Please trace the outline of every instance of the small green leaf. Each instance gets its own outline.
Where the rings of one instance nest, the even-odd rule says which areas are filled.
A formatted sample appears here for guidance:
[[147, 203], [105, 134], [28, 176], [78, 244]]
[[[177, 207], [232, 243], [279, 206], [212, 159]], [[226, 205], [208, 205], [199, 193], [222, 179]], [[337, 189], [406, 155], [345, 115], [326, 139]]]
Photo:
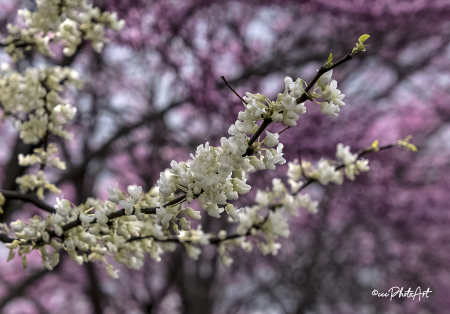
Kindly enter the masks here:
[[378, 142], [380, 141], [376, 140], [372, 143], [371, 147], [374, 148], [378, 148]]
[[367, 34], [363, 34], [365, 35], [360, 36], [358, 41], [361, 43], [362, 43], [370, 37], [371, 36]]
[[416, 152], [417, 152], [417, 148], [414, 144], [410, 144], [406, 147], [409, 148], [411, 151]]
[[333, 61], [333, 57], [331, 52], [328, 58], [328, 60], [325, 64], [325, 68], [328, 68], [332, 66], [333, 64], [332, 59]]
[[398, 143], [399, 146], [402, 146], [414, 152], [417, 152], [417, 147], [413, 144], [409, 143], [409, 139], [410, 140], [412, 136], [408, 136], [403, 140], [399, 140]]
[[379, 151], [378, 142], [378, 140], [375, 140], [372, 144], [370, 148], [369, 147], [369, 151]]
[[27, 267], [28, 262], [25, 254], [24, 256], [23, 254], [22, 259], [23, 269], [26, 269]]

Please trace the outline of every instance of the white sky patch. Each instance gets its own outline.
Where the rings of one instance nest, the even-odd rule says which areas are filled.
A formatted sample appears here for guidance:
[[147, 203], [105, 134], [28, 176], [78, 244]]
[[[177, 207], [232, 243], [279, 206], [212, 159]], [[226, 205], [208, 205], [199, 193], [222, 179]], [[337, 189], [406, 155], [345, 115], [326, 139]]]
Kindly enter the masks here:
[[[271, 74], [273, 75], [268, 75], [264, 78], [262, 79], [261, 86], [261, 90], [263, 90], [266, 96], [273, 100], [276, 99], [277, 94], [283, 92], [285, 86], [284, 85], [284, 78], [282, 75], [278, 74]], [[297, 78], [293, 78], [294, 82]]]
[[174, 130], [182, 129], [184, 126], [184, 118], [183, 118], [180, 110], [174, 109], [175, 110], [170, 110], [165, 116], [165, 121], [170, 128]]
[[270, 8], [265, 8], [260, 10], [260, 12], [258, 15], [259, 18], [257, 18], [250, 22], [245, 35], [247, 38], [247, 40], [256, 40], [262, 43], [267, 46], [271, 45], [275, 40], [275, 34], [272, 28], [268, 25], [266, 21], [271, 10]]
[[109, 135], [114, 133], [113, 132], [117, 129], [115, 116], [109, 112], [104, 111], [99, 113], [98, 126], [94, 132], [91, 137], [91, 141], [90, 143], [94, 146], [98, 146], [100, 145], [109, 139]]
[[446, 153], [450, 152], [450, 141], [448, 140], [450, 137], [450, 124], [448, 123], [442, 126], [441, 126], [439, 130], [428, 142], [427, 148], [421, 151], [430, 152], [430, 154], [434, 154], [438, 151], [442, 153], [445, 151]]
[[126, 61], [133, 56], [132, 50], [129, 47], [117, 45], [117, 44], [110, 43], [107, 49], [105, 49], [105, 57], [104, 59], [106, 64], [111, 64], [124, 62]]
[[156, 84], [157, 84], [157, 92], [154, 107], [161, 110], [165, 108], [171, 103], [173, 99], [169, 95], [173, 94], [172, 84], [173, 84], [175, 79], [175, 75], [174, 74], [170, 72], [166, 72], [161, 76]]

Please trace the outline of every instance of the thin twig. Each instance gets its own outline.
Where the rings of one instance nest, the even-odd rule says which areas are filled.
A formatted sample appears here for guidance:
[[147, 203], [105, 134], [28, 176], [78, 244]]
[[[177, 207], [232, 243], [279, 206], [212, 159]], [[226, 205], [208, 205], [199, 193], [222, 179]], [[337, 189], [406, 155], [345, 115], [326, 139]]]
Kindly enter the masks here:
[[268, 118], [270, 119], [264, 119], [261, 125], [249, 141], [248, 143], [248, 147], [246, 151], [242, 156], [245, 157], [253, 155], [254, 152], [252, 148], [251, 147], [253, 144], [267, 127], [269, 125], [272, 123], [272, 119]]
[[242, 102], [246, 103], [242, 97], [233, 89], [227, 81], [224, 76], [221, 76], [221, 78], [225, 83], [234, 93]]
[[282, 134], [282, 133], [292, 127], [290, 126], [285, 127], [283, 130], [282, 130], [278, 132], [278, 134]]
[[314, 85], [319, 79], [322, 75], [329, 71], [346, 62], [352, 59], [353, 57], [349, 54], [331, 66], [329, 67], [321, 67], [318, 71], [316, 75], [313, 79], [307, 86], [305, 89], [305, 91], [301, 96], [301, 97], [297, 99], [297, 104], [303, 103], [304, 102], [309, 99], [309, 92]]
[[10, 43], [8, 44], [0, 43], [0, 48], [4, 48], [9, 46], [10, 44], [14, 44], [15, 47], [20, 48], [24, 48], [28, 46], [32, 46], [34, 45], [33, 43], [21, 42], [20, 43], [20, 39], [15, 39]]
[[[385, 150], [393, 147], [397, 145], [393, 144], [389, 144], [378, 148], [380, 149], [376, 150], [372, 149], [374, 148], [368, 148], [360, 151], [356, 153], [358, 155], [357, 156], [356, 160], [363, 156], [367, 154], [373, 153], [373, 152]], [[318, 180], [317, 179], [310, 177], [309, 177], [303, 186], [299, 188], [300, 189], [296, 192], [291, 194], [294, 196], [309, 185], [314, 182]], [[341, 169], [345, 167], [345, 164], [340, 164], [334, 169], [337, 170]]]

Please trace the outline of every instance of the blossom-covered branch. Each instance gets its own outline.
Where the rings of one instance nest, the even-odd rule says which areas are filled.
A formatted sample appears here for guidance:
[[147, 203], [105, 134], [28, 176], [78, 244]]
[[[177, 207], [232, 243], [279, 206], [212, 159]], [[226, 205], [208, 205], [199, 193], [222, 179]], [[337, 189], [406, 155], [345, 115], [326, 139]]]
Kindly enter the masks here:
[[50, 44], [62, 43], [64, 47], [63, 51], [65, 55], [70, 56], [74, 54], [77, 48], [83, 40], [88, 40], [92, 41], [92, 46], [97, 52], [101, 51], [104, 45], [108, 41], [105, 37], [105, 33], [106, 29], [118, 30], [122, 29], [125, 21], [117, 19], [117, 13], [103, 12], [98, 8], [88, 4], [86, 0], [67, 0], [65, 1], [37, 1], [37, 12], [32, 12], [26, 9], [19, 10], [18, 14], [21, 18], [25, 26], [8, 24], [7, 27], [10, 35], [3, 40], [1, 45], [7, 53], [13, 57], [15, 61], [23, 57], [24, 50], [27, 51], [34, 49], [43, 54], [48, 56], [52, 56]]
[[[333, 70], [336, 67], [352, 59], [352, 54], [349, 54], [334, 64], [330, 62], [325, 65], [319, 69], [316, 75], [306, 87], [303, 91], [300, 89], [301, 96], [296, 100], [297, 104], [301, 104], [307, 101], [308, 99], [314, 101], [314, 96], [308, 93], [317, 82], [321, 78], [323, 74]], [[249, 141], [248, 144], [248, 148], [243, 156], [251, 156], [254, 152], [252, 146], [254, 143], [262, 133], [273, 121], [270, 117], [263, 120], [261, 125]], [[288, 125], [289, 128], [293, 125]], [[335, 111], [338, 112], [339, 110]]]
[[[313, 214], [318, 212], [318, 202], [311, 200], [308, 194], [298, 194], [312, 183], [317, 182], [325, 185], [329, 183], [342, 184], [344, 173], [350, 181], [355, 179], [355, 175], [369, 170], [368, 161], [359, 158], [367, 154], [388, 149], [397, 146], [404, 146], [414, 151], [416, 147], [409, 143], [407, 139], [383, 146], [378, 147], [378, 140], [372, 146], [351, 155], [349, 147], [338, 144], [336, 156], [343, 162], [339, 164], [332, 161], [320, 160], [317, 169], [313, 169], [311, 163], [303, 162], [300, 166], [297, 162], [289, 163], [288, 177], [291, 188], [291, 193], [279, 179], [274, 179], [272, 191], [258, 191], [255, 200], [255, 205], [246, 207], [241, 212], [239, 219], [238, 233], [227, 235], [226, 230], [221, 230], [217, 235], [205, 234], [201, 229], [184, 231], [178, 236], [167, 236], [163, 238], [158, 238], [153, 235], [138, 237], [131, 237], [127, 242], [150, 240], [155, 242], [180, 243], [185, 245], [191, 257], [195, 258], [200, 251], [194, 246], [199, 245], [218, 245], [222, 260], [228, 266], [233, 260], [226, 254], [237, 246], [249, 251], [252, 247], [255, 240], [259, 248], [264, 254], [276, 254], [280, 246], [275, 240], [280, 236], [285, 237], [289, 236], [288, 217], [297, 216], [297, 207], [303, 207]], [[263, 235], [266, 243], [257, 238], [252, 241], [247, 241], [245, 237]], [[302, 176], [306, 180], [299, 180]], [[260, 215], [264, 211], [266, 215]]]
[[[288, 217], [297, 215], [300, 206], [315, 214], [318, 209], [318, 201], [298, 192], [315, 180], [325, 185], [331, 182], [342, 185], [344, 175], [351, 180], [359, 173], [369, 170], [368, 161], [359, 159], [363, 154], [351, 154], [348, 146], [338, 145], [336, 156], [343, 165], [322, 158], [315, 168], [311, 162], [289, 163], [289, 189], [278, 179], [274, 179], [272, 189], [256, 193], [255, 204], [237, 209], [232, 203], [252, 188], [246, 182], [253, 171], [260, 170], [275, 170], [277, 164], [285, 164], [279, 135], [285, 130], [296, 125], [300, 114], [306, 114], [306, 99], [318, 104], [323, 114], [337, 116], [344, 105], [344, 96], [337, 88], [337, 82], [331, 79], [333, 69], [351, 59], [356, 52], [365, 50], [364, 42], [369, 35], [362, 35], [352, 52], [333, 65], [332, 54], [309, 84], [299, 78], [294, 80], [286, 76], [284, 90], [274, 101], [260, 94], [247, 93], [242, 98], [230, 87], [243, 102], [244, 109], [238, 115], [236, 122], [228, 129], [229, 137], [220, 138], [220, 146], [214, 147], [207, 142], [199, 146], [188, 162], [172, 161], [169, 168], [162, 172], [156, 186], [143, 194], [142, 187], [131, 185], [125, 193], [117, 186], [108, 189], [109, 199], [103, 200], [90, 198], [83, 204], [72, 204], [62, 197], [57, 199], [54, 212], [44, 218], [35, 216], [26, 222], [19, 220], [1, 226], [2, 239], [10, 250], [9, 259], [18, 254], [26, 268], [28, 254], [33, 250], [39, 250], [44, 267], [51, 270], [59, 263], [59, 252], [64, 249], [78, 265], [90, 261], [103, 262], [110, 276], [117, 277], [117, 272], [107, 259], [107, 255], [113, 256], [116, 261], [134, 269], [141, 268], [145, 252], [158, 262], [163, 251], [173, 251], [177, 243], [183, 243], [190, 257], [198, 259], [202, 245], [216, 244], [224, 265], [230, 265], [232, 260], [228, 253], [236, 245], [249, 252], [255, 243], [263, 254], [276, 254], [281, 245], [276, 239], [289, 236]], [[81, 88], [82, 82], [71, 68], [49, 67], [42, 70], [29, 69], [22, 75], [3, 65], [0, 80], [0, 100], [4, 116], [13, 120], [24, 142], [37, 145], [32, 154], [18, 156], [20, 165], [30, 167], [30, 173], [16, 179], [22, 192], [34, 192], [42, 200], [45, 190], [60, 194], [59, 189], [47, 180], [45, 175], [46, 165], [65, 170], [65, 163], [57, 157], [50, 158], [58, 152], [56, 144], [49, 142], [49, 136], [58, 136], [67, 140], [72, 136], [62, 127], [75, 117], [76, 111], [63, 97], [63, 85]], [[57, 5], [50, 1], [40, 1], [37, 12], [19, 11], [25, 23], [24, 27], [8, 25], [10, 36], [4, 40], [5, 50], [16, 60], [23, 56], [23, 50], [33, 49], [50, 56], [49, 44], [63, 43], [65, 55], [72, 55], [83, 40], [91, 40], [95, 50], [100, 51], [106, 41], [103, 30], [107, 27], [118, 31], [123, 25], [115, 13], [103, 12], [81, 1], [66, 1]], [[191, 220], [200, 220], [202, 211], [197, 209], [203, 209], [210, 217], [219, 218], [226, 211], [230, 222], [238, 223], [236, 234], [227, 235], [223, 229], [216, 235], [209, 233], [199, 224], [196, 229], [191, 228]], [[265, 130], [271, 123], [282, 123], [287, 127], [277, 134]], [[40, 165], [36, 175], [31, 172], [33, 165]], [[248, 242], [246, 236], [257, 236]], [[186, 208], [184, 203], [193, 204]]]

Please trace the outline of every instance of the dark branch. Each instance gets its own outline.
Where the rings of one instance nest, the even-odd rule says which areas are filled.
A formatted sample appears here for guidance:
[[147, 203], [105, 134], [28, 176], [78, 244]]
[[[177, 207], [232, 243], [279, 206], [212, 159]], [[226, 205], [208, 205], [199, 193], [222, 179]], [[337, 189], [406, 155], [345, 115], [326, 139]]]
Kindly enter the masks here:
[[45, 270], [41, 270], [33, 274], [20, 283], [15, 287], [9, 290], [9, 294], [3, 297], [1, 301], [0, 302], [0, 312], [2, 312], [2, 309], [11, 301], [15, 298], [24, 294], [27, 288], [45, 276], [49, 272], [46, 268]]
[[231, 90], [235, 93], [233, 94], [237, 94], [235, 95], [244, 103], [246, 103], [242, 97], [234, 90], [226, 80], [224, 76], [221, 76], [221, 78], [230, 89]]
[[251, 147], [258, 138], [267, 127], [272, 123], [272, 119], [268, 118], [270, 119], [264, 119], [261, 125], [258, 129], [257, 131], [252, 137], [248, 143], [248, 147], [246, 151], [242, 156], [245, 157], [253, 155], [254, 151]]
[[278, 134], [282, 134], [282, 133], [292, 127], [288, 126], [286, 127], [282, 130], [278, 132]]
[[87, 272], [88, 281], [87, 294], [91, 300], [93, 308], [95, 314], [103, 314], [103, 309], [102, 305], [104, 297], [105, 296], [100, 286], [100, 282], [96, 271], [94, 263], [90, 262], [85, 264], [85, 268]]
[[305, 89], [305, 91], [301, 96], [301, 97], [297, 99], [297, 103], [299, 104], [304, 102], [309, 99], [309, 95], [308, 94], [311, 89], [316, 83], [322, 75], [329, 71], [346, 62], [352, 59], [352, 55], [346, 55], [346, 56], [331, 66], [329, 67], [321, 67], [314, 78], [313, 79], [307, 86]]
[[[297, 104], [302, 103], [310, 99], [309, 92], [314, 85], [323, 74], [352, 59], [352, 55], [346, 55], [346, 56], [331, 66], [329, 67], [321, 67], [311, 82], [307, 86], [304, 93], [297, 100]], [[253, 155], [254, 151], [251, 147], [253, 144], [262, 133], [273, 121], [269, 118], [270, 119], [265, 119], [257, 131], [253, 136], [248, 143], [247, 151], [243, 155], [243, 157], [249, 156]]]
[[0, 234], [0, 242], [7, 243], [11, 243], [15, 240], [11, 238], [10, 238], [5, 234]]
[[46, 203], [31, 195], [22, 194], [18, 192], [5, 190], [0, 190], [0, 192], [5, 198], [10, 199], [20, 200], [26, 202], [31, 203], [35, 205], [41, 209], [50, 213], [54, 213], [56, 212], [54, 208]]

